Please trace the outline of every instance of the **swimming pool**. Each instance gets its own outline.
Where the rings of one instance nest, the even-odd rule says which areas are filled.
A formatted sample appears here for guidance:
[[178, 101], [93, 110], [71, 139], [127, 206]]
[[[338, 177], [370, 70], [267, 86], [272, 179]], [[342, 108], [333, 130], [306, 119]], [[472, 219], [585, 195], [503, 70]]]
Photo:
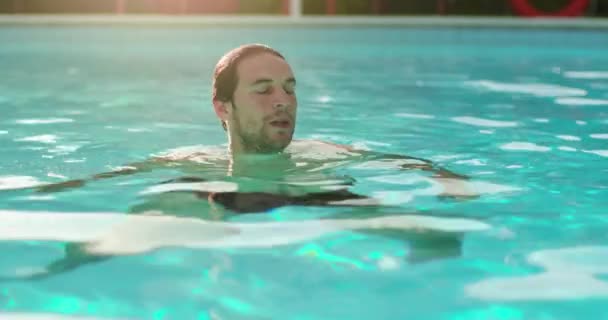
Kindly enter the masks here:
[[[97, 182], [62, 192], [42, 195], [20, 187], [89, 176], [178, 147], [225, 144], [225, 137], [209, 103], [211, 75], [215, 62], [227, 50], [243, 43], [262, 42], [285, 53], [298, 78], [299, 116], [296, 138], [325, 140], [393, 154], [403, 154], [430, 159], [451, 170], [471, 176], [479, 198], [466, 201], [443, 199], [409, 173], [387, 170], [373, 162], [336, 164], [332, 170], [356, 179], [355, 191], [372, 195], [393, 207], [390, 213], [419, 213], [437, 218], [437, 226], [450, 216], [466, 219], [465, 228], [477, 222], [490, 228], [465, 233], [458, 256], [418, 263], [408, 263], [409, 244], [399, 238], [314, 225], [321, 218], [349, 212], [349, 208], [282, 207], [266, 213], [233, 217], [233, 223], [285, 223], [253, 235], [250, 241], [278, 237], [287, 229], [304, 240], [275, 246], [220, 245], [195, 248], [178, 245], [137, 254], [122, 255], [39, 280], [25, 281], [10, 279], [33, 272], [63, 255], [65, 241], [33, 241], [28, 236], [0, 243], [0, 309], [3, 319], [33, 314], [48, 319], [50, 314], [113, 319], [607, 319], [608, 279], [607, 199], [608, 175], [608, 38], [603, 31], [402, 28], [208, 27], [7, 27], [0, 28], [0, 147], [0, 207], [5, 240], [20, 225], [6, 217], [40, 213], [106, 223], [94, 213], [121, 214], [140, 204], [144, 193], [163, 181], [181, 176], [177, 171], [163, 170]], [[30, 223], [39, 233], [56, 228], [47, 217]], [[371, 214], [355, 210], [350, 219]], [[222, 167], [207, 173], [221, 176]], [[129, 226], [137, 231], [139, 219]]]

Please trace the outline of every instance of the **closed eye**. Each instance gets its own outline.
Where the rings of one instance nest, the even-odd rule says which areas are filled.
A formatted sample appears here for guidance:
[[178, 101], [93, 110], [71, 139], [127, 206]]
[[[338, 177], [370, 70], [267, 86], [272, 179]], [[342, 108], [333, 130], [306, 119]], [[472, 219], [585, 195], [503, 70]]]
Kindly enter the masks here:
[[285, 84], [284, 89], [286, 93], [291, 95], [295, 94], [295, 83], [290, 83], [286, 85]]
[[265, 88], [260, 88], [255, 90], [255, 93], [260, 94], [270, 94], [271, 92], [271, 88], [269, 87], [263, 87]]

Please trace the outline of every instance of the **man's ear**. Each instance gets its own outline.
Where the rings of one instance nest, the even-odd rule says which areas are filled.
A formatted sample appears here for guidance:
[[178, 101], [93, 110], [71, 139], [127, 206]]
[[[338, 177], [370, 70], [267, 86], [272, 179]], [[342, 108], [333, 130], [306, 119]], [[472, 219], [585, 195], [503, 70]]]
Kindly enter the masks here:
[[229, 113], [231, 110], [231, 102], [225, 102], [218, 100], [214, 100], [213, 103], [214, 109], [217, 116], [217, 117], [223, 121], [227, 121], [229, 118]]

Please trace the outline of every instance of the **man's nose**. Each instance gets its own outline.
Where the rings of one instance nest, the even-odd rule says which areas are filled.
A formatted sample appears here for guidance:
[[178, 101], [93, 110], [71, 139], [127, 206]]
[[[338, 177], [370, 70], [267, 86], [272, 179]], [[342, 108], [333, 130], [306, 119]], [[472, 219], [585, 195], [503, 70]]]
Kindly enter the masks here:
[[275, 102], [273, 106], [276, 109], [284, 109], [289, 107], [291, 105], [287, 102]]
[[293, 103], [292, 101], [292, 97], [288, 94], [280, 89], [280, 93], [276, 94], [274, 101], [273, 106], [276, 109], [286, 108], [290, 107]]

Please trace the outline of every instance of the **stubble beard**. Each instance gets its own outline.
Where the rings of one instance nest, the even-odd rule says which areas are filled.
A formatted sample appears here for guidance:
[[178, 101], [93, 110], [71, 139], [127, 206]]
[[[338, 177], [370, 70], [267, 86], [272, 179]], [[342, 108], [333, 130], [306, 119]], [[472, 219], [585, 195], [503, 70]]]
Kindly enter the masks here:
[[[243, 131], [243, 125], [237, 113], [235, 111], [234, 116], [235, 134], [240, 141], [244, 151], [248, 153], [252, 153], [269, 154], [282, 152], [286, 148], [289, 143], [283, 145], [279, 143], [273, 143], [271, 137], [269, 137], [267, 124], [264, 122], [260, 130], [254, 133]], [[289, 140], [291, 142], [291, 136]]]

